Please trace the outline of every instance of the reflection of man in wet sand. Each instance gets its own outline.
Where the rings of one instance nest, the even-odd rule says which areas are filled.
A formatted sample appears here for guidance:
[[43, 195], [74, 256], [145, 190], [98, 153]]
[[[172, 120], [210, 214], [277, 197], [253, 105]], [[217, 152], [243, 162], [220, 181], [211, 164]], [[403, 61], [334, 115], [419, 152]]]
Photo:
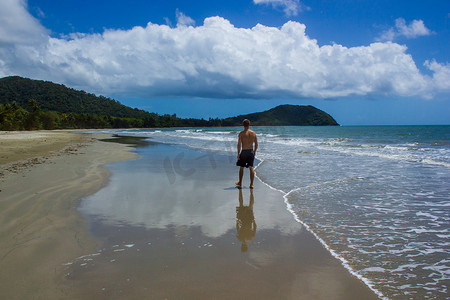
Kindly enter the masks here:
[[243, 206], [243, 198], [242, 191], [240, 188], [239, 193], [239, 207], [236, 207], [236, 223], [237, 237], [242, 243], [241, 248], [241, 252], [247, 252], [248, 248], [247, 242], [253, 240], [256, 233], [256, 225], [253, 213], [253, 207], [254, 201], [253, 192], [254, 191], [250, 190], [250, 197], [249, 206]]
[[244, 130], [239, 133], [238, 138], [237, 150], [238, 152], [238, 159], [236, 163], [237, 166], [240, 166], [239, 175], [239, 180], [236, 184], [236, 187], [241, 188], [244, 169], [245, 166], [250, 169], [250, 188], [253, 189], [254, 173], [253, 164], [256, 151], [258, 147], [257, 137], [255, 132], [249, 129], [250, 122], [247, 118], [243, 122]]

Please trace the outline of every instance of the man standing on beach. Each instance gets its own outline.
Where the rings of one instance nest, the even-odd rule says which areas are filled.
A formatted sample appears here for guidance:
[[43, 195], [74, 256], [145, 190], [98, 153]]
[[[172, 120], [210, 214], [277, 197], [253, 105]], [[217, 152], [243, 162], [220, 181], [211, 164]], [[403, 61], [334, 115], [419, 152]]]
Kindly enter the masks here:
[[249, 119], [244, 119], [243, 124], [244, 130], [239, 133], [238, 138], [237, 150], [238, 154], [236, 165], [240, 167], [239, 174], [239, 181], [235, 183], [237, 188], [241, 188], [244, 169], [244, 167], [250, 168], [250, 188], [253, 189], [254, 173], [253, 164], [256, 151], [258, 147], [257, 137], [255, 132], [249, 129], [250, 123]]

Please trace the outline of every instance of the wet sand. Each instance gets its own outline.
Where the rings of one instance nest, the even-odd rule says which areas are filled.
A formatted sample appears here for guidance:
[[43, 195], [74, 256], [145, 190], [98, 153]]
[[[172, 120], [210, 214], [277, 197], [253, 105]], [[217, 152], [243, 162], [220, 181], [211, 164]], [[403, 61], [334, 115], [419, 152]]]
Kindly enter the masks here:
[[[281, 194], [271, 189], [256, 179], [254, 192], [247, 188], [239, 190], [234, 187], [238, 169], [234, 165], [234, 157], [218, 152], [211, 152], [164, 144], [152, 144], [136, 149], [141, 159], [108, 165], [113, 174], [108, 185], [96, 193], [82, 200], [79, 210], [89, 221], [90, 232], [99, 239], [99, 249], [66, 262], [64, 286], [71, 286], [78, 299], [377, 299], [376, 295], [358, 279], [354, 277], [287, 211]], [[244, 185], [248, 185], [248, 170], [244, 175]]]
[[77, 211], [80, 198], [91, 194], [107, 184], [110, 172], [102, 165], [116, 161], [137, 158], [126, 146], [100, 142], [96, 139], [106, 136], [65, 132], [37, 131], [39, 132], [0, 132], [0, 299], [72, 299], [76, 297], [72, 287], [64, 284], [64, 262], [96, 249], [100, 243], [88, 233], [86, 222]]

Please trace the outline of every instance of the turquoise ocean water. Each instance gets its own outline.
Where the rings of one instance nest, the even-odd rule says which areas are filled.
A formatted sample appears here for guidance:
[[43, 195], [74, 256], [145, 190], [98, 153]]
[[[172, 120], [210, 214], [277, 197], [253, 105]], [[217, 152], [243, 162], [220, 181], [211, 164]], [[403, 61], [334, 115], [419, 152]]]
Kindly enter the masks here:
[[[443, 299], [449, 296], [450, 271], [450, 126], [394, 126], [350, 127], [254, 127], [259, 141], [257, 175], [264, 183], [282, 194], [286, 207], [297, 221], [307, 227], [334, 256], [354, 275], [360, 278], [379, 294], [391, 299]], [[106, 131], [113, 134], [144, 136], [155, 142], [178, 144], [222, 154], [228, 152], [232, 161], [236, 155], [237, 134], [242, 128], [221, 128], [114, 130]]]

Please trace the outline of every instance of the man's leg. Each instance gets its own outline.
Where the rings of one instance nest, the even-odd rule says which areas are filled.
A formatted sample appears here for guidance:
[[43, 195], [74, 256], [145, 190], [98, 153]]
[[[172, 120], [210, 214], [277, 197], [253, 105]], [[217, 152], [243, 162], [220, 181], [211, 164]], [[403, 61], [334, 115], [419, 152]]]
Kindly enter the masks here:
[[249, 167], [250, 171], [250, 188], [253, 188], [254, 174], [254, 170], [253, 166], [251, 166]]
[[240, 181], [236, 182], [236, 186], [241, 187], [242, 183], [243, 174], [244, 170], [244, 167], [241, 166], [239, 170], [239, 180]]

